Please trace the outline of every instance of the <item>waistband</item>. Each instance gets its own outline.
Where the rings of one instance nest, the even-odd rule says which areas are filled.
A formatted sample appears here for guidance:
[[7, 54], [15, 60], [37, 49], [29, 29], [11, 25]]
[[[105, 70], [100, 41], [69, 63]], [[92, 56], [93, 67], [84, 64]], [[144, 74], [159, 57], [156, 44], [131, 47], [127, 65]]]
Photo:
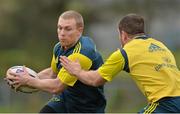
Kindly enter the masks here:
[[167, 100], [180, 99], [180, 96], [175, 96], [171, 97], [164, 97], [157, 101], [157, 102], [161, 102]]

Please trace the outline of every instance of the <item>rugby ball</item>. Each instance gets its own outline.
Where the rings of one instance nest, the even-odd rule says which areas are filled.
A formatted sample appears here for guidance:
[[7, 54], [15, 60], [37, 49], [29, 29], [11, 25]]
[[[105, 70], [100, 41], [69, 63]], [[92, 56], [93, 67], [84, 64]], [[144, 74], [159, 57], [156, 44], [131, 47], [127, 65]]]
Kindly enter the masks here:
[[[31, 93], [39, 91], [38, 89], [28, 86], [25, 86], [23, 85], [19, 87], [18, 90], [19, 91], [25, 93]], [[24, 66], [14, 66], [10, 68], [9, 68], [11, 72], [18, 73], [24, 72], [23, 67]], [[33, 70], [27, 67], [26, 68], [26, 69], [30, 76], [35, 77], [33, 78], [38, 78], [37, 73]], [[16, 86], [17, 85], [13, 85], [12, 88], [14, 89]], [[11, 79], [10, 81], [12, 81]]]

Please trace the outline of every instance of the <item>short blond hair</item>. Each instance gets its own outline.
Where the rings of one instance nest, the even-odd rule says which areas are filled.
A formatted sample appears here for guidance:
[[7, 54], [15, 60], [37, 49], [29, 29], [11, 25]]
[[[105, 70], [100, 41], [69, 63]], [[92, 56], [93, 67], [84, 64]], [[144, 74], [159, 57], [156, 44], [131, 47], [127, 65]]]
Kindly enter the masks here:
[[67, 19], [75, 19], [77, 27], [84, 27], [84, 23], [83, 18], [81, 14], [75, 11], [71, 10], [67, 11], [66, 11], [60, 15], [60, 18]]

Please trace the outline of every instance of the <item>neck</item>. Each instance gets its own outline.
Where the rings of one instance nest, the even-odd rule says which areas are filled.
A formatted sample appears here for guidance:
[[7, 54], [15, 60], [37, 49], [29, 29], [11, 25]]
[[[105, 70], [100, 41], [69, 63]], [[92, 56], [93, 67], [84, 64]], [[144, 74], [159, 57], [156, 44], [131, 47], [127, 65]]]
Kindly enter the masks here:
[[62, 46], [63, 50], [67, 50], [74, 46], [76, 43], [76, 42], [72, 44], [67, 46]]
[[63, 50], [67, 50], [74, 46], [75, 46], [79, 39], [78, 38], [75, 42], [70, 45], [66, 46], [62, 46]]
[[137, 34], [128, 36], [132, 39], [134, 39], [139, 37], [145, 35], [145, 33], [139, 33]]
[[68, 47], [64, 46], [62, 46], [62, 49], [65, 50], [70, 49]]

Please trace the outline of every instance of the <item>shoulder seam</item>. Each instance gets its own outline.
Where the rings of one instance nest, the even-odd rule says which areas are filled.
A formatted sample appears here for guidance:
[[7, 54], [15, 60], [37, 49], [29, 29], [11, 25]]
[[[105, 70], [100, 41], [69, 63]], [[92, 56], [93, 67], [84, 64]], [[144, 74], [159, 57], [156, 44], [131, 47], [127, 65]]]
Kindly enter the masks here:
[[73, 51], [73, 53], [80, 53], [81, 47], [81, 43], [79, 42], [75, 47]]
[[58, 49], [60, 46], [60, 42], [59, 42], [57, 43], [56, 43], [53, 50], [53, 53], [56, 57], [56, 53]]
[[120, 49], [120, 51], [123, 57], [124, 57], [125, 63], [123, 70], [129, 73], [130, 71], [129, 66], [128, 57], [126, 51], [124, 49]]

